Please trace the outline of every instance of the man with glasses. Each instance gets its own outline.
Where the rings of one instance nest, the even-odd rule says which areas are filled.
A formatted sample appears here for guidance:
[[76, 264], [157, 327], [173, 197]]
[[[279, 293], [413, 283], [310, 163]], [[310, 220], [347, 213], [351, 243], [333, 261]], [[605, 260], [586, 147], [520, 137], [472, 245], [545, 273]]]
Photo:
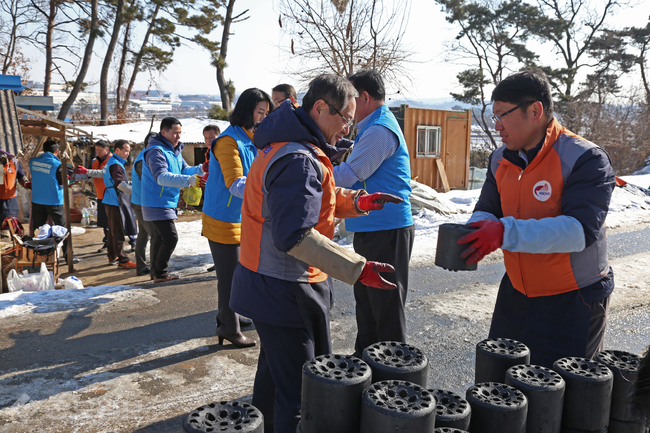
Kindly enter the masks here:
[[272, 89], [272, 93], [271, 97], [275, 108], [278, 108], [281, 103], [288, 99], [290, 100], [292, 104], [297, 105], [297, 95], [294, 87], [288, 84], [279, 84]]
[[350, 131], [348, 119], [354, 117], [356, 89], [345, 79], [335, 75], [321, 75], [312, 81], [300, 107], [285, 103], [268, 115], [255, 131], [254, 142], [259, 151], [248, 173], [242, 206], [241, 245], [240, 259], [233, 278], [230, 306], [235, 312], [253, 319], [261, 344], [252, 402], [263, 414], [266, 432], [295, 432], [300, 417], [302, 365], [316, 356], [331, 353], [329, 314], [332, 283], [328, 275], [351, 284], [358, 280], [369, 286], [392, 290], [394, 285], [383, 279], [379, 272], [392, 272], [392, 266], [371, 261], [333, 242], [334, 219], [363, 215], [372, 209], [381, 209], [386, 201], [401, 201], [387, 194], [374, 194], [335, 187], [330, 158], [337, 150], [332, 146]]
[[397, 290], [389, 291], [378, 290], [357, 281], [354, 286], [356, 305], [356, 318], [358, 330], [355, 345], [355, 356], [361, 357], [363, 350], [370, 345], [382, 341], [393, 341], [406, 342], [406, 324], [404, 311], [408, 288], [408, 272], [414, 237], [414, 228], [409, 197], [411, 193], [410, 180], [410, 160], [405, 139], [395, 117], [385, 104], [385, 87], [381, 75], [373, 69], [364, 69], [350, 76], [349, 80], [359, 93], [356, 102], [357, 107], [354, 118], [357, 122], [357, 133], [354, 145], [347, 161], [334, 168], [334, 175], [337, 186], [364, 189], [370, 193], [381, 191], [400, 197], [403, 201], [398, 204], [389, 204], [381, 212], [346, 220], [345, 229], [354, 233], [354, 251], [368, 259], [391, 264], [395, 269], [394, 273], [387, 275], [387, 279], [397, 285]]
[[554, 117], [549, 82], [541, 70], [530, 70], [511, 75], [498, 84], [492, 94], [495, 128], [499, 133], [504, 144], [490, 155], [487, 177], [478, 202], [468, 223], [479, 229], [460, 239], [458, 243], [467, 243], [468, 247], [461, 255], [469, 263], [475, 263], [499, 247], [503, 250], [506, 273], [501, 282], [489, 332], [489, 338], [511, 338], [527, 345], [531, 353], [531, 363], [549, 367], [559, 358], [571, 356], [589, 358], [602, 349], [610, 294], [614, 288], [613, 272], [608, 264], [605, 222], [615, 181], [615, 176], [608, 156], [601, 148], [563, 128]]

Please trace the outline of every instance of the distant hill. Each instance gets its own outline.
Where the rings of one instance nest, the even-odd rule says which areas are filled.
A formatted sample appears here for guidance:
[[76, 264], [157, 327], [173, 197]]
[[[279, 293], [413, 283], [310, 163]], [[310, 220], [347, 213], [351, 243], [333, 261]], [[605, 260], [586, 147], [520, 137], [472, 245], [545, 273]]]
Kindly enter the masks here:
[[[444, 98], [434, 98], [412, 99], [389, 99], [388, 104], [390, 106], [398, 106], [405, 104], [415, 108], [430, 108], [447, 110], [458, 109], [465, 110], [471, 108], [471, 105], [456, 101], [449, 97]], [[191, 95], [179, 95], [181, 100], [199, 100], [220, 101], [220, 96], [207, 94], [203, 95], [197, 94]], [[300, 102], [305, 93], [301, 93], [297, 96]], [[240, 95], [236, 95], [237, 98]]]

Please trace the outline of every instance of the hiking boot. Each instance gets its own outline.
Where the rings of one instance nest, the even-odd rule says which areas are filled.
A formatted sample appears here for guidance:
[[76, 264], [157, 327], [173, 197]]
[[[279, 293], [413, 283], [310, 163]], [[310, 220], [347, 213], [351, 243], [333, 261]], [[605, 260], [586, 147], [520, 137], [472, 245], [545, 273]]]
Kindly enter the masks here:
[[114, 265], [118, 263], [118, 258], [116, 257], [111, 259], [110, 257], [108, 260], [108, 264], [110, 265]]
[[118, 265], [120, 268], [127, 269], [133, 269], [137, 267], [136, 263], [135, 263], [131, 261], [126, 261], [128, 262], [123, 262]]

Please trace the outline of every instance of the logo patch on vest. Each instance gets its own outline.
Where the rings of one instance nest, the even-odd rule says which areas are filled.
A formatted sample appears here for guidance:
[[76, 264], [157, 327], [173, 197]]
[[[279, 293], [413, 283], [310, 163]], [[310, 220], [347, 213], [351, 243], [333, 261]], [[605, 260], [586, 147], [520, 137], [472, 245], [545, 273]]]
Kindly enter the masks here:
[[533, 194], [536, 199], [542, 202], [547, 201], [551, 197], [552, 191], [551, 184], [547, 181], [543, 180], [538, 182], [537, 182], [533, 188]]

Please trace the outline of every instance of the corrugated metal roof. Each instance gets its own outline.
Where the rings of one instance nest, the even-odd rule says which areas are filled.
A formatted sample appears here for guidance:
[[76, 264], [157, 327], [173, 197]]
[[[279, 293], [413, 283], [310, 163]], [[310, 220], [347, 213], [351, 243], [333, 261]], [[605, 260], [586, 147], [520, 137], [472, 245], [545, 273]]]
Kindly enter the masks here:
[[0, 90], [0, 149], [16, 156], [23, 146], [23, 140], [15, 104], [13, 90]]

